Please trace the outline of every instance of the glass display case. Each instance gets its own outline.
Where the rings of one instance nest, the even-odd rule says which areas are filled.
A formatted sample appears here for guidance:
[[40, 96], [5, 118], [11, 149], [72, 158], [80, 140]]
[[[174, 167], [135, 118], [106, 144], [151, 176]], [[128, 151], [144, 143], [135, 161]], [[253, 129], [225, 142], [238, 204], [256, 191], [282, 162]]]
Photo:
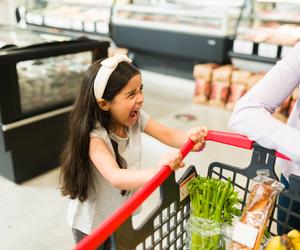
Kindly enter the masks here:
[[250, 69], [255, 71], [268, 70], [272, 67], [272, 65], [285, 56], [290, 50], [300, 39], [300, 1], [296, 0], [253, 0], [253, 23], [249, 28], [239, 32], [233, 44], [233, 49], [230, 54], [234, 62], [251, 61], [251, 63], [258, 62], [257, 67]]
[[31, 26], [47, 28], [55, 28], [61, 31], [65, 30], [74, 32], [87, 33], [98, 35], [103, 35], [107, 36], [109, 33], [109, 23], [111, 10], [112, 0], [85, 0], [87, 1], [79, 0], [80, 1], [68, 0], [61, 1], [53, 0], [31, 0], [27, 1], [25, 17], [26, 23]]
[[71, 39], [70, 37], [53, 35], [43, 33], [31, 32], [25, 29], [20, 28], [13, 26], [4, 25], [0, 25], [0, 49], [4, 49], [5, 48], [14, 46], [21, 47], [28, 46], [34, 44], [43, 43], [53, 41], [67, 41]]
[[117, 4], [113, 10], [113, 17], [112, 21], [113, 25], [119, 25], [145, 28], [186, 33], [190, 33], [202, 35], [227, 36], [234, 34], [235, 30], [236, 21], [240, 11], [240, 8], [228, 8], [212, 6], [213, 5], [206, 4], [202, 6], [198, 5], [195, 7], [179, 4], [157, 5], [143, 5], [137, 4], [125, 5]]
[[[24, 113], [33, 112], [33, 111], [66, 102], [66, 100], [73, 100], [78, 92], [80, 84], [80, 79], [82, 74], [91, 63], [91, 52], [82, 52], [78, 53], [45, 58], [44, 58], [27, 61], [18, 62], [16, 66], [17, 74], [19, 85], [19, 90], [21, 105], [21, 112]], [[41, 81], [41, 73], [44, 77], [43, 81]]]
[[[21, 182], [57, 166], [60, 152], [66, 136], [67, 118], [79, 89], [83, 73], [93, 61], [107, 56], [109, 42], [86, 39], [87, 38], [63, 41], [47, 41], [37, 33], [29, 30], [23, 31], [11, 28], [11, 34], [15, 35], [14, 41], [9, 40], [7, 35], [5, 43], [10, 45], [0, 49], [0, 72], [1, 76], [0, 95], [0, 121], [1, 125], [0, 146], [0, 174], [16, 182]], [[30, 45], [30, 38], [33, 39]]]
[[136, 64], [142, 68], [158, 71], [164, 73], [168, 73], [191, 78], [193, 65], [197, 63], [208, 61], [219, 63], [225, 63], [227, 60], [227, 53], [232, 44], [232, 36], [234, 35], [237, 22], [243, 5], [243, 1], [232, 1], [235, 3], [213, 0], [215, 1], [171, 1], [161, 1], [155, 4], [116, 4], [113, 8], [113, 13], [111, 25], [111, 35], [114, 42], [120, 47], [124, 47], [129, 48]]

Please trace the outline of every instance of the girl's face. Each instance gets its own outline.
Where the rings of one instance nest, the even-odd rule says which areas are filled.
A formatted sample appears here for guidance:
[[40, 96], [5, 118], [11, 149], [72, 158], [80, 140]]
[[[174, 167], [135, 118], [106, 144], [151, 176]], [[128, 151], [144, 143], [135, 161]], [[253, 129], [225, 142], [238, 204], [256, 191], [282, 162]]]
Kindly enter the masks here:
[[128, 82], [126, 86], [117, 94], [109, 104], [110, 109], [112, 117], [114, 123], [113, 126], [115, 129], [126, 126], [129, 127], [133, 126], [137, 122], [144, 100], [144, 96], [142, 90], [143, 88], [141, 76], [142, 75], [138, 74], [131, 78]]

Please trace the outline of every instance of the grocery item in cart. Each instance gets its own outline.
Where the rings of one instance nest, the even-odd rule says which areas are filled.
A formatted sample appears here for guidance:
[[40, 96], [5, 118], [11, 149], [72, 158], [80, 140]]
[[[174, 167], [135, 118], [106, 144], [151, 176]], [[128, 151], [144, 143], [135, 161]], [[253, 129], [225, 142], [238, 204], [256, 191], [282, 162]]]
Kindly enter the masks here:
[[268, 242], [267, 247], [264, 249], [267, 250], [283, 250], [281, 249], [288, 250], [300, 250], [300, 233], [298, 230], [294, 229], [287, 234], [284, 234], [280, 236], [279, 235], [277, 236], [272, 237]]
[[187, 224], [187, 248], [193, 250], [225, 250], [225, 246], [224, 231], [226, 224], [232, 224], [234, 217], [240, 215], [240, 211], [237, 207], [241, 201], [238, 197], [238, 193], [234, 191], [234, 188], [229, 177], [228, 181], [222, 181], [221, 179], [209, 178], [205, 178], [198, 176], [190, 182], [188, 186], [191, 202], [191, 214]]
[[268, 223], [276, 201], [277, 196], [284, 186], [279, 182], [275, 180], [268, 177], [260, 175], [253, 179], [255, 182], [249, 195], [244, 209], [240, 220], [235, 227], [233, 234], [232, 250], [259, 250], [263, 236]]

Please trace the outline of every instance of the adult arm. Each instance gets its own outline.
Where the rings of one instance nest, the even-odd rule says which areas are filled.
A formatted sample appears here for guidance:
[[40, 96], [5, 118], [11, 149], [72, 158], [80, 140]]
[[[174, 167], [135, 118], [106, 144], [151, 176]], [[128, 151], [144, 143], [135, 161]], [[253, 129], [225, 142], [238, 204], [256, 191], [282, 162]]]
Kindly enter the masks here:
[[252, 140], [267, 148], [274, 149], [286, 155], [298, 164], [300, 164], [300, 131], [297, 129], [287, 125], [271, 116], [271, 115], [275, 110], [292, 92], [300, 83], [300, 43], [298, 43], [285, 58], [278, 62], [249, 92], [238, 101], [231, 117], [229, 124], [230, 127], [237, 132], [248, 136]]

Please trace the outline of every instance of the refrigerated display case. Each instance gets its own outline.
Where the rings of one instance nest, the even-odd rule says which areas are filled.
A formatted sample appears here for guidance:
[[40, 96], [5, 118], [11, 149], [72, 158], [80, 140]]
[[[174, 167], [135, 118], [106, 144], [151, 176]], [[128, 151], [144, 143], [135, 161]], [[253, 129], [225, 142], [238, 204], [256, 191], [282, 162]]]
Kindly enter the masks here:
[[256, 71], [267, 71], [279, 60], [284, 57], [297, 42], [300, 41], [300, 1], [296, 0], [253, 0], [253, 25], [247, 29], [239, 33], [234, 41], [232, 50], [229, 54], [233, 61], [239, 68], [241, 64], [246, 66], [252, 64], [255, 68], [247, 68]]
[[[75, 40], [48, 42], [37, 33], [28, 30], [20, 32], [11, 28], [10, 33], [21, 43], [6, 47], [0, 50], [0, 72], [1, 76], [0, 95], [0, 121], [1, 125], [0, 146], [0, 174], [9, 179], [18, 183], [58, 166], [58, 158], [66, 137], [67, 119], [80, 85], [82, 74], [92, 61], [107, 56], [109, 42], [85, 39], [85, 38]], [[26, 41], [30, 36], [33, 42], [30, 46]], [[24, 43], [28, 46], [19, 46]]]
[[77, 1], [71, 0], [65, 0], [61, 1], [53, 0], [32, 0], [27, 2], [26, 6], [25, 21], [31, 28], [42, 28], [39, 30], [46, 30], [49, 32], [58, 32], [62, 33], [67, 32], [72, 32], [74, 36], [81, 34], [85, 34], [107, 36], [109, 35], [109, 23], [111, 10], [112, 0], [87, 0], [85, 1], [81, 0]]
[[186, 3], [182, 2], [153, 4], [117, 4], [113, 7], [113, 11], [111, 27], [111, 35], [113, 40], [118, 46], [129, 48], [136, 63], [139, 67], [166, 71], [166, 67], [175, 68], [174, 73], [179, 72], [184, 68], [189, 69], [188, 75], [191, 77], [192, 68], [195, 62], [208, 62], [225, 63], [227, 60], [227, 53], [232, 44], [232, 37], [235, 33], [236, 25], [243, 5], [243, 1], [234, 1], [233, 5], [223, 1], [193, 1], [193, 3]]

